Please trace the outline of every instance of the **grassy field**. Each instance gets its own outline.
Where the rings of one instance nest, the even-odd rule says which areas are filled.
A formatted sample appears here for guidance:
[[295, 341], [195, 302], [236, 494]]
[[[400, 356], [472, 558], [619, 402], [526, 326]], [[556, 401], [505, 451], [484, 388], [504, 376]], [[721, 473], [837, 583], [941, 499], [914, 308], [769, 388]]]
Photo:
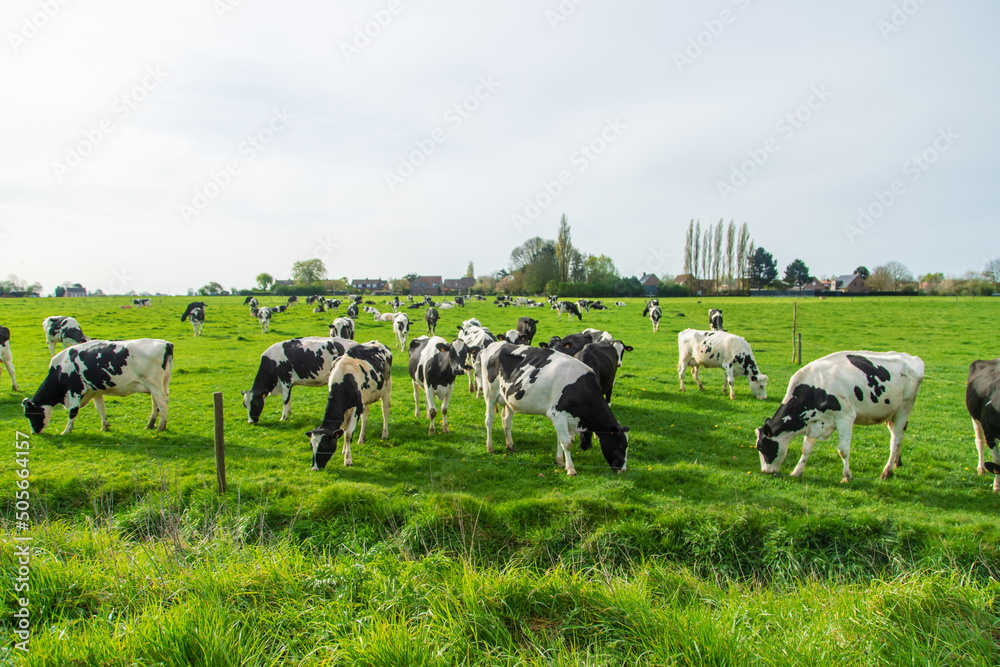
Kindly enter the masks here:
[[[1000, 499], [976, 472], [975, 444], [964, 402], [964, 383], [971, 360], [1000, 356], [1000, 299], [808, 299], [797, 302], [805, 361], [843, 349], [899, 350], [922, 357], [927, 374], [903, 443], [903, 466], [892, 480], [877, 480], [889, 454], [885, 427], [858, 427], [853, 434], [851, 483], [844, 486], [834, 440], [818, 444], [801, 479], [787, 477], [800, 452], [801, 438], [792, 444], [782, 476], [761, 475], [753, 430], [777, 409], [792, 372], [791, 299], [668, 299], [658, 334], [641, 315], [642, 302], [584, 316], [582, 327], [548, 310], [500, 309], [481, 303], [442, 313], [438, 331], [450, 336], [462, 319], [475, 316], [496, 332], [512, 328], [521, 314], [539, 318], [537, 341], [589, 327], [606, 329], [635, 347], [621, 368], [611, 410], [631, 430], [628, 472], [613, 476], [598, 449], [573, 454], [579, 476], [569, 478], [554, 465], [555, 434], [547, 419], [514, 416], [515, 453], [486, 454], [483, 404], [458, 384], [448, 417], [453, 433], [427, 436], [427, 419], [415, 416], [405, 352], [395, 352], [389, 441], [379, 440], [380, 410], [374, 405], [368, 443], [353, 448], [354, 467], [344, 469], [339, 452], [322, 472], [311, 472], [307, 431], [319, 424], [325, 403], [324, 389], [293, 389], [291, 421], [279, 423], [280, 399], [269, 398], [259, 425], [248, 424], [239, 391], [249, 388], [264, 348], [294, 336], [325, 335], [333, 315], [312, 313], [303, 303], [274, 318], [266, 336], [235, 296], [210, 299], [202, 338], [178, 320], [189, 298], [154, 298], [152, 308], [120, 309], [126, 298], [0, 300], [0, 323], [10, 328], [20, 393], [0, 378], [0, 427], [8, 443], [29, 429], [19, 403], [39, 386], [49, 362], [40, 321], [48, 315], [73, 315], [92, 338], [162, 337], [176, 344], [168, 429], [163, 434], [144, 430], [151, 406], [146, 395], [107, 399], [111, 431], [101, 434], [95, 409], [82, 409], [71, 436], [59, 436], [68, 414], [58, 408], [46, 433], [30, 436], [32, 641], [29, 655], [7, 649], [0, 657], [39, 665], [572, 664], [808, 665], [997, 664], [1000, 653]], [[745, 379], [737, 379], [735, 401], [726, 398], [721, 370], [704, 370], [705, 391], [678, 392], [675, 333], [687, 327], [706, 329], [708, 307], [722, 307], [727, 329], [748, 339], [769, 382], [767, 401], [753, 400]], [[8, 582], [16, 575], [14, 449], [0, 469], [1, 566]], [[224, 392], [229, 492], [215, 494], [211, 394]], [[355, 340], [376, 339], [395, 349], [390, 325], [360, 317]], [[4, 624], [12, 624], [18, 596], [3, 586]], [[423, 333], [422, 310], [416, 312], [413, 333]]]

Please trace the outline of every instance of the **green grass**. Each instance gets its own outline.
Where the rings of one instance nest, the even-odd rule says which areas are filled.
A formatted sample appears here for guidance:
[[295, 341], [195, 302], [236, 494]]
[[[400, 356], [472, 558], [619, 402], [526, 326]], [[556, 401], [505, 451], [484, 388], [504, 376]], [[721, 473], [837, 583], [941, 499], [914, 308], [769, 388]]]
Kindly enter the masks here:
[[[0, 300], [0, 323], [10, 328], [20, 393], [0, 378], [0, 426], [8, 441], [29, 428], [18, 403], [41, 383], [49, 361], [40, 322], [48, 315], [73, 315], [91, 338], [161, 337], [176, 344], [167, 432], [145, 431], [151, 402], [143, 395], [107, 399], [111, 431], [102, 434], [94, 408], [83, 409], [70, 436], [60, 436], [67, 414], [59, 408], [45, 434], [31, 436], [34, 637], [31, 664], [440, 664], [995, 664], [1000, 645], [998, 497], [975, 471], [975, 446], [964, 402], [964, 382], [971, 360], [1000, 356], [1000, 299], [808, 299], [797, 302], [805, 361], [842, 349], [900, 350], [923, 357], [927, 374], [903, 443], [903, 466], [892, 480], [877, 480], [889, 452], [885, 427], [855, 428], [851, 465], [855, 480], [843, 486], [834, 441], [818, 443], [801, 480], [788, 477], [802, 442], [793, 442], [782, 476], [761, 475], [752, 432], [778, 405], [793, 371], [790, 299], [662, 299], [664, 318], [656, 335], [635, 299], [625, 308], [585, 314], [583, 325], [606, 329], [635, 347], [620, 371], [611, 410], [630, 432], [629, 471], [613, 476], [598, 449], [573, 454], [579, 476], [568, 477], [554, 465], [555, 435], [547, 419], [518, 414], [514, 420], [515, 453], [486, 454], [482, 405], [459, 383], [448, 416], [453, 433], [428, 436], [424, 415], [415, 418], [405, 353], [396, 353], [390, 440], [379, 440], [380, 410], [374, 405], [368, 443], [354, 447], [352, 469], [337, 454], [323, 472], [311, 472], [307, 431], [319, 423], [326, 399], [323, 389], [295, 388], [291, 421], [279, 423], [280, 401], [269, 397], [260, 425], [247, 424], [239, 390], [250, 388], [260, 353], [273, 342], [300, 335], [324, 335], [331, 318], [300, 305], [274, 319], [266, 336], [237, 298], [211, 298], [203, 338], [178, 318], [190, 298], [155, 298], [153, 308], [119, 309], [126, 299]], [[722, 371], [704, 370], [705, 391], [678, 392], [675, 333], [686, 327], [707, 328], [708, 307], [722, 307], [727, 329], [750, 340], [760, 368], [771, 377], [767, 402], [753, 399], [744, 378], [737, 381], [735, 401], [724, 396]], [[475, 315], [495, 331], [505, 331], [526, 313], [540, 320], [537, 341], [583, 328], [547, 310], [501, 309], [474, 303], [464, 310], [442, 311], [438, 331], [449, 336], [461, 320]], [[211, 408], [213, 391], [225, 394], [228, 491], [216, 495]], [[0, 469], [0, 518], [6, 543], [13, 537], [14, 466], [12, 450]], [[356, 340], [378, 339], [394, 350], [391, 329], [364, 316], [358, 320]], [[17, 603], [8, 585], [3, 592], [5, 622]], [[5, 548], [4, 572], [15, 568]]]

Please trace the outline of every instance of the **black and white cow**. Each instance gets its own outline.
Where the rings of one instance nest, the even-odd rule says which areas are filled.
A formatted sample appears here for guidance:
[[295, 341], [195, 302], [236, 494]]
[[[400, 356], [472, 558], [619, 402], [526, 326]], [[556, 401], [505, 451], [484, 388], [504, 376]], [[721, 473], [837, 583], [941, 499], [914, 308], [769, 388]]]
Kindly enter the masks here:
[[289, 296], [286, 303], [286, 307], [290, 307], [294, 304], [298, 303], [298, 298], [296, 295], [292, 295], [290, 296]]
[[261, 307], [257, 313], [257, 318], [260, 323], [262, 332], [266, 334], [269, 328], [269, 324], [272, 316], [272, 312], [270, 308], [266, 307]]
[[245, 299], [244, 305], [248, 305], [252, 308], [259, 308], [259, 303], [257, 299], [251, 296]]
[[534, 337], [537, 331], [538, 320], [530, 317], [522, 317], [518, 320], [516, 330], [526, 336], [526, 340], [525, 344], [531, 345]]
[[749, 343], [743, 338], [727, 332], [703, 331], [692, 329], [686, 329], [678, 333], [678, 347], [679, 357], [677, 369], [680, 381], [680, 390], [684, 391], [684, 371], [690, 366], [692, 376], [701, 391], [703, 386], [699, 378], [699, 367], [724, 369], [730, 399], [734, 399], [734, 380], [736, 375], [746, 376], [751, 390], [755, 397], [765, 401], [768, 377], [760, 372], [757, 366]]
[[43, 319], [43, 329], [45, 333], [46, 341], [50, 351], [50, 357], [54, 356], [56, 346], [60, 343], [65, 347], [85, 342], [91, 339], [83, 335], [80, 325], [73, 317], [51, 316]]
[[272, 313], [279, 313], [277, 314], [283, 313], [287, 309], [287, 305], [279, 305], [277, 306], [273, 306], [271, 307]]
[[356, 320], [358, 316], [359, 310], [357, 303], [351, 303], [346, 310], [346, 316], [353, 320]]
[[199, 307], [192, 309], [189, 315], [192, 326], [193, 326], [194, 336], [201, 336], [202, 332], [203, 324], [205, 320], [205, 316], [204, 309]]
[[615, 301], [614, 305], [617, 307], [623, 307], [627, 305], [626, 303], [619, 301]]
[[652, 302], [656, 300], [651, 300], [647, 305], [642, 314], [643, 317], [649, 317], [653, 325], [654, 333], [658, 331], [659, 324], [662, 313], [660, 307]]
[[329, 326], [329, 333], [330, 337], [338, 337], [353, 340], [355, 332], [354, 325], [354, 321], [346, 317], [336, 318]]
[[592, 306], [594, 302], [588, 299], [580, 298], [577, 302], [577, 306], [585, 310], [589, 313]]
[[901, 441], [924, 375], [924, 362], [919, 358], [905, 353], [889, 352], [846, 351], [831, 354], [806, 365], [792, 376], [781, 406], [756, 432], [762, 473], [778, 473], [786, 455], [791, 438], [804, 433], [802, 455], [791, 476], [800, 476], [816, 441], [828, 439], [836, 429], [839, 439], [838, 451], [843, 461], [843, 484], [852, 480], [849, 462], [853, 425], [886, 424], [891, 433], [889, 459], [881, 475], [882, 480], [892, 477], [894, 468], [901, 467]]
[[713, 331], [724, 331], [723, 326], [723, 317], [721, 309], [710, 309], [709, 312], [710, 329]]
[[132, 300], [132, 305], [142, 307], [151, 307], [151, 298], [137, 298]]
[[109, 428], [103, 396], [125, 396], [135, 393], [149, 393], [152, 399], [152, 413], [146, 428], [153, 429], [159, 416], [159, 431], [165, 431], [168, 411], [169, 383], [172, 369], [173, 343], [157, 339], [137, 339], [120, 341], [92, 340], [62, 350], [51, 360], [48, 374], [32, 398], [22, 400], [22, 406], [34, 432], [40, 434], [50, 421], [54, 406], [63, 405], [69, 412], [69, 419], [62, 435], [69, 434], [80, 410], [92, 400], [101, 420], [101, 432]]
[[334, 362], [348, 349], [356, 345], [354, 341], [342, 338], [304, 337], [287, 340], [273, 344], [262, 353], [257, 373], [250, 390], [242, 392], [244, 406], [248, 412], [248, 423], [258, 424], [267, 396], [281, 395], [283, 407], [280, 420], [288, 420], [291, 413], [291, 391], [294, 386], [314, 387], [327, 385]]
[[204, 311], [207, 307], [207, 304], [204, 302], [192, 302], [187, 305], [186, 311], [182, 315], [180, 319], [181, 323], [182, 322], [186, 321], [192, 311], [196, 308], [200, 308]]
[[591, 309], [600, 311], [601, 310], [608, 310], [607, 306], [604, 305], [600, 303], [594, 303], [592, 304], [591, 305]]
[[334, 299], [330, 300], [326, 300], [327, 311], [338, 311], [341, 304], [341, 301], [338, 299]]
[[335, 364], [330, 374], [327, 404], [321, 425], [305, 434], [309, 437], [312, 450], [312, 470], [322, 470], [336, 451], [338, 439], [344, 435], [344, 466], [352, 466], [351, 441], [360, 416], [361, 431], [358, 441], [359, 445], [364, 443], [369, 413], [369, 405], [381, 400], [383, 421], [382, 440], [387, 439], [390, 410], [392, 354], [389, 349], [375, 340], [349, 348]]
[[255, 300], [253, 296], [246, 296], [243, 305], [246, 306], [251, 304], [251, 302]]
[[327, 311], [327, 305], [325, 299], [319, 298], [315, 301], [316, 305], [313, 309], [313, 313], [322, 313]]
[[615, 382], [617, 370], [622, 364], [622, 358], [625, 351], [633, 351], [634, 347], [626, 345], [621, 341], [601, 341], [588, 344], [572, 356], [582, 361], [596, 373], [598, 384], [607, 402], [610, 403]]
[[435, 399], [441, 399], [442, 433], [449, 433], [447, 420], [448, 408], [457, 376], [465, 374], [468, 361], [468, 349], [460, 337], [449, 344], [444, 338], [436, 336], [421, 336], [412, 340], [409, 346], [409, 361], [408, 368], [414, 393], [415, 409], [414, 416], [419, 417], [420, 400], [419, 395], [423, 392], [427, 418], [430, 422], [429, 435], [435, 434], [435, 420], [437, 413]]
[[323, 299], [324, 298], [318, 295], [311, 295], [313, 296], [308, 296], [305, 301], [307, 306], [312, 304], [319, 300]]
[[400, 301], [398, 296], [394, 296], [393, 299], [388, 302], [392, 309], [392, 312], [395, 313], [397, 312], [400, 306]]
[[515, 329], [512, 329], [505, 332], [500, 338], [502, 340], [506, 342], [518, 345], [526, 345], [531, 343], [527, 335]]
[[468, 360], [473, 370], [469, 374], [469, 392], [478, 395], [481, 384], [481, 374], [477, 359], [482, 350], [492, 343], [497, 342], [497, 337], [487, 328], [482, 326], [477, 319], [473, 318], [463, 322], [459, 329], [458, 337], [465, 343], [468, 350]]
[[19, 391], [16, 380], [10, 344], [10, 330], [6, 327], [0, 325], [0, 359], [5, 367], [11, 379], [13, 391]]
[[561, 321], [562, 314], [568, 314], [570, 321], [574, 315], [582, 322], [582, 316], [577, 305], [571, 302], [566, 301], [562, 301], [554, 304], [551, 309], [557, 311], [560, 323]]
[[[1000, 452], [997, 441], [1000, 436], [1000, 358], [991, 361], [983, 360], [974, 361], [970, 366], [966, 395], [966, 405], [973, 422], [978, 458], [977, 471], [979, 475], [990, 473], [994, 475], [993, 492], [1000, 492]], [[988, 447], [992, 460], [985, 460], [985, 455]]]
[[433, 306], [428, 308], [425, 314], [425, 319], [427, 326], [427, 335], [431, 336], [435, 335], [436, 325], [440, 318], [438, 310]]
[[482, 370], [486, 408], [487, 450], [493, 453], [492, 426], [497, 405], [503, 406], [503, 424], [507, 450], [514, 451], [511, 433], [514, 412], [547, 416], [554, 426], [557, 436], [556, 463], [565, 467], [568, 475], [577, 475], [569, 450], [574, 434], [580, 433], [581, 450], [591, 448], [593, 434], [597, 434], [605, 457], [614, 472], [625, 471], [627, 463], [628, 430], [616, 420], [604, 398], [596, 376], [588, 366], [578, 359], [549, 350], [499, 342], [491, 345], [480, 354], [479, 360]]
[[410, 324], [408, 316], [404, 313], [396, 313], [393, 317], [393, 329], [397, 343], [397, 350], [402, 351], [406, 346]]
[[457, 295], [454, 300], [456, 305], [461, 306], [459, 307], [465, 308], [465, 297], [461, 295]]
[[550, 348], [562, 353], [573, 356], [589, 343], [603, 341], [612, 341], [613, 337], [610, 333], [597, 329], [589, 328], [580, 333], [574, 334], [569, 334], [565, 337], [553, 336], [548, 343], [540, 343], [539, 347], [544, 348]]

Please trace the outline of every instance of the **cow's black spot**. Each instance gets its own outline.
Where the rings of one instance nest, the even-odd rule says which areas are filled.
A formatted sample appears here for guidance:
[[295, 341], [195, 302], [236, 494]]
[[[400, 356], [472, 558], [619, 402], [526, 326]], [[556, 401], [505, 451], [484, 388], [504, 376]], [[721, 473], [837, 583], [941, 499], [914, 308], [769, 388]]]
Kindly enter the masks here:
[[873, 403], [878, 403], [881, 396], [886, 390], [885, 383], [891, 379], [891, 373], [884, 367], [875, 365], [866, 357], [859, 355], [851, 355], [850, 353], [847, 357], [851, 364], [863, 372], [866, 376], [869, 388], [872, 390], [869, 395]]
[[854, 387], [854, 392], [856, 396], [859, 401], [863, 401], [864, 399], [864, 394], [861, 388], [857, 386]]
[[6, 345], [10, 339], [10, 332], [8, 328], [0, 326], [0, 346]]
[[279, 377], [284, 382], [290, 383], [292, 379], [291, 375], [293, 371], [300, 378], [317, 378], [322, 371], [325, 364], [325, 359], [321, 349], [309, 349], [303, 346], [301, 339], [295, 338], [282, 343], [281, 348], [287, 362], [279, 365]]
[[88, 385], [97, 390], [106, 390], [115, 386], [112, 376], [121, 376], [130, 354], [128, 348], [111, 343], [111, 344], [93, 346], [79, 351], [71, 347], [71, 353], [78, 352], [83, 377]]

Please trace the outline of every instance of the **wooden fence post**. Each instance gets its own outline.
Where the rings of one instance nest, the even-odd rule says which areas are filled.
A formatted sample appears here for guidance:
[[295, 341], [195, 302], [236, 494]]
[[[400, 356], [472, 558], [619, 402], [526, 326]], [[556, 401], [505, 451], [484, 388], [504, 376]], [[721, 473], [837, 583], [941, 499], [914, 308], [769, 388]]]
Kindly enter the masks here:
[[802, 366], [802, 336], [799, 332], [797, 341], [798, 345], [798, 364]]
[[224, 434], [223, 401], [222, 392], [214, 392], [214, 446], [216, 461], [218, 488], [220, 494], [225, 493], [226, 489], [225, 455]]
[[797, 302], [793, 302], [793, 317], [792, 328], [793, 350], [793, 361], [795, 361], [796, 351], [795, 345], [796, 335], [797, 304]]

